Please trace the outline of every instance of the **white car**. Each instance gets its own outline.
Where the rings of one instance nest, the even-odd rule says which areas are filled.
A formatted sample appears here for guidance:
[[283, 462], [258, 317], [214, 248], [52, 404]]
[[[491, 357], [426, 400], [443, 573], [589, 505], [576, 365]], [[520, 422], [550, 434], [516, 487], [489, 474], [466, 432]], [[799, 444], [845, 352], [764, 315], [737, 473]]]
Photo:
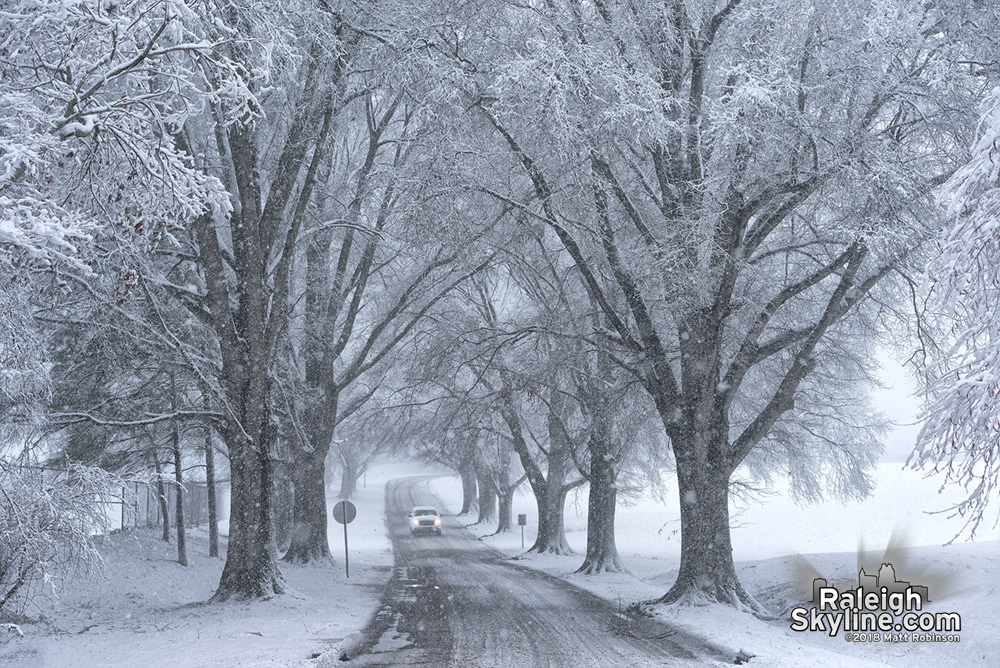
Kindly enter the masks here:
[[408, 516], [408, 520], [411, 536], [422, 534], [431, 534], [442, 535], [441, 526], [441, 518], [438, 512], [435, 508], [427, 506], [420, 506], [412, 508]]

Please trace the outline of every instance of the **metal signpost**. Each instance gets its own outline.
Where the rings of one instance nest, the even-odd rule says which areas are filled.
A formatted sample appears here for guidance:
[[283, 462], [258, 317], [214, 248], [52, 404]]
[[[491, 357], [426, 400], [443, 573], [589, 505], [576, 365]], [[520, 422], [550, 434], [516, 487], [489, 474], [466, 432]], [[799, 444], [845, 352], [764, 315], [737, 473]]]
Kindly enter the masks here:
[[346, 501], [338, 501], [333, 508], [333, 516], [336, 521], [344, 526], [345, 561], [346, 577], [350, 576], [349, 571], [348, 538], [347, 525], [355, 519], [357, 514], [356, 508], [353, 503]]
[[521, 528], [521, 535], [522, 549], [524, 549], [524, 527], [526, 524], [526, 514], [518, 514], [518, 524]]

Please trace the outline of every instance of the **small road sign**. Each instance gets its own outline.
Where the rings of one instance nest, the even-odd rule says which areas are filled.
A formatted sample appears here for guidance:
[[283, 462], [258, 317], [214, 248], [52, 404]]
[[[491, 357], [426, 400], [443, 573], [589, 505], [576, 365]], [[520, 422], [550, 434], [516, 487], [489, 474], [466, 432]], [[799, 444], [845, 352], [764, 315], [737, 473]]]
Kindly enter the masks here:
[[357, 511], [355, 505], [349, 501], [338, 501], [333, 508], [333, 517], [338, 523], [345, 524], [351, 523], [357, 517]]
[[357, 517], [357, 511], [355, 505], [349, 501], [343, 500], [337, 502], [333, 509], [333, 516], [336, 521], [344, 526], [345, 560], [345, 565], [346, 577], [349, 577], [349, 564], [347, 524], [351, 523]]

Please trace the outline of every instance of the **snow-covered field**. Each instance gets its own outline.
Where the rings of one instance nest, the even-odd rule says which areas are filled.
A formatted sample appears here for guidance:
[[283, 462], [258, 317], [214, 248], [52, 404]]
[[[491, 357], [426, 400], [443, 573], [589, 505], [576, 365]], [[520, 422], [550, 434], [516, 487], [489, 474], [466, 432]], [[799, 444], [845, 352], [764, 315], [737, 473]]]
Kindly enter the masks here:
[[[741, 650], [756, 657], [751, 663], [771, 668], [872, 666], [927, 667], [1000, 666], [1000, 624], [995, 613], [1000, 604], [1000, 532], [994, 526], [981, 529], [974, 543], [958, 542], [944, 547], [961, 525], [944, 514], [929, 514], [962, 497], [959, 489], [939, 494], [940, 482], [902, 468], [899, 463], [883, 463], [877, 472], [878, 488], [867, 501], [799, 507], [784, 490], [751, 505], [733, 506], [733, 542], [739, 575], [746, 588], [777, 616], [774, 621], [762, 621], [723, 606], [656, 608], [665, 620], [700, 634], [736, 654]], [[524, 555], [519, 528], [509, 534], [487, 537], [488, 527], [469, 527], [487, 542], [525, 564], [563, 578], [612, 601], [621, 601], [622, 606], [662, 596], [674, 581], [680, 552], [675, 488], [663, 501], [647, 497], [619, 509], [616, 521], [619, 551], [630, 574], [574, 575], [586, 546], [586, 492], [569, 498], [566, 515], [568, 541], [580, 556]], [[924, 611], [960, 613], [962, 625], [959, 643], [920, 643], [846, 642], [845, 633], [797, 632], [790, 630], [789, 610], [796, 606], [810, 607], [812, 578], [822, 576], [843, 590], [856, 586], [859, 564], [874, 574], [884, 560], [893, 564], [898, 578], [929, 587], [930, 603]], [[449, 509], [460, 508], [461, 490], [457, 477], [437, 479], [432, 487]], [[531, 547], [537, 516], [533, 499], [523, 493], [514, 500], [513, 513], [527, 514], [525, 545]]]
[[[1000, 604], [996, 584], [1000, 579], [1000, 531], [982, 531], [977, 542], [946, 545], [958, 526], [944, 516], [925, 513], [945, 506], [957, 493], [938, 494], [938, 483], [892, 464], [882, 464], [876, 494], [867, 502], [798, 507], [782, 492], [735, 511], [734, 543], [740, 576], [749, 590], [778, 616], [765, 622], [720, 606], [665, 610], [658, 614], [733, 650], [756, 655], [751, 664], [779, 668], [798, 666], [997, 666], [1000, 653], [1000, 627], [993, 612]], [[391, 546], [385, 534], [383, 486], [387, 479], [428, 472], [417, 465], [393, 464], [371, 471], [357, 501], [359, 517], [350, 527], [351, 579], [344, 577], [341, 526], [330, 523], [336, 566], [283, 566], [293, 595], [258, 602], [204, 605], [218, 581], [223, 561], [207, 558], [207, 538], [203, 529], [189, 533], [189, 568], [175, 564], [175, 545], [159, 542], [155, 529], [113, 536], [104, 547], [107, 580], [79, 577], [59, 586], [59, 597], [43, 597], [29, 615], [35, 622], [21, 625], [26, 638], [0, 637], [0, 666], [22, 668], [211, 667], [296, 668], [333, 664], [339, 648], [352, 641], [376, 609], [392, 564]], [[961, 643], [847, 643], [842, 632], [835, 639], [818, 632], [793, 632], [789, 628], [788, 610], [809, 600], [808, 586], [817, 573], [842, 586], [856, 582], [859, 542], [865, 546], [863, 564], [873, 571], [884, 559], [892, 562], [900, 578], [929, 587], [932, 611], [958, 612], [962, 619]], [[631, 574], [574, 576], [582, 556], [522, 556], [520, 532], [484, 538], [488, 543], [532, 566], [567, 579], [623, 606], [662, 595], [673, 581], [679, 553], [676, 502], [670, 493], [663, 502], [649, 497], [619, 508], [618, 547]], [[585, 549], [585, 493], [570, 497], [566, 513], [569, 542], [579, 553]], [[432, 483], [446, 508], [457, 511], [461, 494], [457, 478], [445, 476]], [[515, 499], [514, 512], [528, 514], [525, 542], [530, 546], [537, 517], [532, 499], [524, 493]], [[885, 558], [890, 542], [897, 546]]]

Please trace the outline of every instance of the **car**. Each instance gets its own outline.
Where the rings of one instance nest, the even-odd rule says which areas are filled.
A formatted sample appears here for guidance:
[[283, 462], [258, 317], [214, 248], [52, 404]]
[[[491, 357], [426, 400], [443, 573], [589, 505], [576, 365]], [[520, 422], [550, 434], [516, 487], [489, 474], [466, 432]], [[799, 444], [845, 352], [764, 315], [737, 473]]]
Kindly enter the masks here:
[[440, 514], [434, 507], [426, 506], [417, 506], [412, 509], [408, 516], [408, 522], [411, 536], [423, 534], [431, 534], [442, 535]]

